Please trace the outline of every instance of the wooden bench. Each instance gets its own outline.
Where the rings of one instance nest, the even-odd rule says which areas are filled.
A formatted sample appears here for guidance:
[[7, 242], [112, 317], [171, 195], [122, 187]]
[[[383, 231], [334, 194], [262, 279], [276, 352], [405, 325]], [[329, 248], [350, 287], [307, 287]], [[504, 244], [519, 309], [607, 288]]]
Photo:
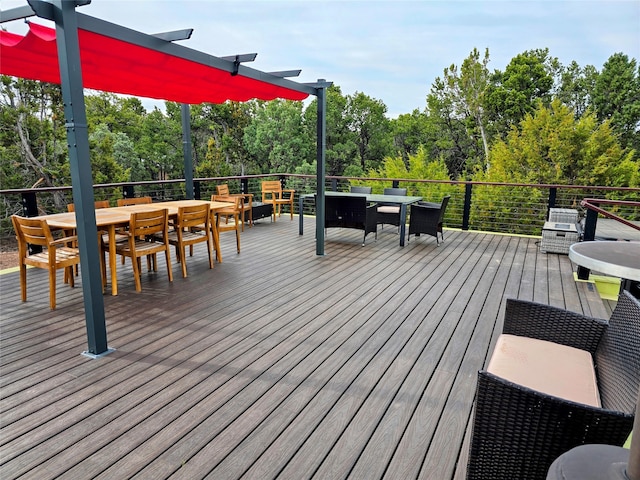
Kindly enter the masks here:
[[551, 464], [558, 456], [576, 446], [589, 443], [622, 445], [632, 429], [635, 408], [640, 386], [640, 302], [624, 290], [608, 322], [546, 305], [508, 298], [502, 334], [497, 342], [487, 369], [479, 372], [471, 446], [467, 479], [544, 479]]

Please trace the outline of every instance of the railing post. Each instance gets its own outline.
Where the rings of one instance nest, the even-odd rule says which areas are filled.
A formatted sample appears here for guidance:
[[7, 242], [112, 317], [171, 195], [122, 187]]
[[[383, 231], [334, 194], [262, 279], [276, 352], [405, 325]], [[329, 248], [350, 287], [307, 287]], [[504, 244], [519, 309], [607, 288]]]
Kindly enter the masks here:
[[551, 208], [555, 208], [557, 195], [557, 187], [550, 187], [549, 193], [548, 204], [547, 213], [546, 218], [549, 219], [550, 214], [550, 210]]
[[249, 193], [248, 182], [248, 178], [246, 177], [242, 177], [240, 180], [240, 193], [245, 194]]
[[135, 196], [134, 187], [133, 185], [124, 185], [122, 195], [123, 193], [123, 198], [132, 198]]
[[[35, 192], [22, 192], [22, 199], [23, 215], [26, 217], [33, 217], [38, 216], [37, 197]], [[38, 245], [34, 245], [28, 244], [29, 255], [30, 254], [42, 253], [42, 246]]]
[[399, 181], [397, 180], [393, 180], [392, 183], [392, 188], [400, 188], [399, 185]]
[[[593, 241], [595, 238], [597, 218], [598, 218], [598, 212], [588, 208], [585, 221], [585, 226], [583, 234], [583, 241]], [[588, 280], [590, 273], [590, 269], [578, 265], [577, 270], [577, 275], [578, 279], [583, 280]], [[599, 205], [594, 202], [594, 205]]]
[[470, 183], [465, 184], [465, 196], [464, 200], [463, 213], [462, 230], [469, 230], [472, 194], [472, 189], [473, 185]]
[[333, 191], [337, 191], [338, 189], [338, 183], [337, 179], [333, 178], [332, 180], [331, 178], [331, 190]]
[[201, 199], [201, 182], [199, 181], [194, 181], [194, 199], [199, 200]]

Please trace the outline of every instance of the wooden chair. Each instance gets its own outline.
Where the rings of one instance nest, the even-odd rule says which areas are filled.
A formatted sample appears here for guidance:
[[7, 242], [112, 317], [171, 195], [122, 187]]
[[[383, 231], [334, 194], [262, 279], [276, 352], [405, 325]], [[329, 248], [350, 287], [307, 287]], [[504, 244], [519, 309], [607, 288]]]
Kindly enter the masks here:
[[152, 203], [152, 198], [148, 196], [142, 197], [136, 197], [117, 199], [117, 205], [118, 207], [134, 205], [144, 204], [148, 204]]
[[[400, 206], [392, 204], [386, 204], [383, 202], [379, 202], [377, 210], [377, 224], [389, 224], [394, 225], [399, 227], [401, 219], [400, 218]], [[405, 196], [407, 195], [407, 188], [385, 188], [383, 192], [384, 195]]]
[[185, 250], [186, 246], [190, 246], [190, 255], [193, 255], [193, 245], [200, 243], [206, 243], [209, 262], [209, 268], [213, 268], [212, 250], [213, 248], [212, 236], [210, 230], [210, 207], [208, 203], [204, 203], [199, 205], [180, 207], [178, 211], [178, 216], [168, 237], [169, 243], [175, 246], [178, 260], [181, 263], [183, 279], [187, 277], [186, 257]]
[[[212, 195], [211, 200], [216, 201], [232, 203], [233, 207], [223, 209], [216, 212], [216, 225], [218, 232], [230, 231], [235, 230], [236, 234], [237, 252], [239, 255], [240, 251], [240, 232], [241, 198], [236, 196], [232, 196]], [[233, 218], [233, 223], [228, 222], [229, 218]], [[224, 223], [220, 222], [222, 218], [226, 219]]]
[[[32, 219], [13, 215], [12, 220], [18, 241], [19, 255], [20, 281], [22, 301], [25, 302], [27, 297], [26, 284], [26, 265], [49, 270], [49, 291], [50, 309], [56, 309], [56, 270], [65, 268], [65, 279], [73, 288], [74, 284], [73, 267], [80, 262], [79, 249], [70, 246], [78, 240], [76, 236], [54, 239], [45, 220]], [[28, 254], [28, 244], [37, 245], [46, 248], [40, 253]]]
[[[253, 196], [252, 194], [230, 194], [228, 184], [216, 185], [217, 195], [224, 196], [231, 196], [236, 197], [236, 196], [241, 198], [241, 230], [244, 231], [244, 224], [247, 220], [251, 228], [253, 225], [253, 216], [252, 212]], [[248, 220], [247, 217], [247, 212], [248, 214]]]
[[262, 203], [271, 203], [273, 206], [273, 220], [276, 221], [276, 212], [279, 217], [281, 214], [281, 205], [289, 205], [291, 218], [293, 221], [294, 199], [295, 189], [283, 189], [280, 181], [278, 179], [274, 181], [262, 181]]
[[[108, 208], [110, 207], [110, 204], [108, 200], [103, 200], [101, 201], [95, 201], [94, 203], [94, 207], [95, 209]], [[75, 208], [74, 203], [69, 203], [71, 204], [67, 204], [67, 208], [68, 212], [75, 212]]]
[[[110, 204], [108, 200], [102, 200], [100, 201], [94, 201], [94, 209], [110, 208]], [[75, 236], [76, 232], [73, 230], [64, 230], [64, 236], [68, 237]], [[75, 212], [75, 207], [74, 203], [67, 204], [67, 209], [69, 213]], [[108, 236], [106, 233], [100, 232], [103, 242], [108, 242]], [[78, 273], [78, 265], [74, 267], [75, 274], [77, 277]], [[77, 247], [77, 242], [75, 242], [70, 246]], [[120, 237], [119, 240], [123, 240]]]
[[[166, 261], [169, 280], [173, 281], [170, 257], [170, 249], [168, 227], [168, 209], [158, 209], [149, 211], [132, 213], [130, 218], [129, 229], [126, 233], [129, 241], [116, 243], [116, 254], [131, 258], [135, 280], [136, 291], [141, 292], [141, 266], [140, 257], [152, 255], [154, 261], [152, 262], [154, 271], [157, 271], [157, 263], [155, 259], [157, 253], [164, 252]], [[103, 247], [103, 264], [105, 249]]]

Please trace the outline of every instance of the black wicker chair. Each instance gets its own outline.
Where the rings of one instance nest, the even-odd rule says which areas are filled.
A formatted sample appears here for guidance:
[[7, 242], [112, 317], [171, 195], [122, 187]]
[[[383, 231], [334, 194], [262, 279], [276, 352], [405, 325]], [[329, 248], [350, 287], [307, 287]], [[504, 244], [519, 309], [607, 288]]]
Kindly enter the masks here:
[[[377, 224], [390, 224], [399, 227], [400, 223], [400, 207], [396, 204], [387, 204], [384, 202], [378, 202], [377, 215]], [[406, 196], [407, 194], [407, 188], [384, 188], [383, 195]]]
[[350, 228], [364, 230], [363, 242], [362, 245], [364, 246], [367, 234], [374, 232], [377, 240], [376, 208], [376, 204], [368, 204], [365, 196], [354, 196], [350, 197], [332, 196], [325, 196], [325, 228]]
[[445, 196], [441, 203], [420, 202], [411, 205], [409, 227], [407, 241], [409, 241], [410, 235], [413, 234], [417, 237], [424, 233], [435, 237], [439, 246], [439, 241], [438, 232], [443, 242], [443, 220], [450, 196]]
[[558, 456], [576, 446], [589, 443], [622, 445], [632, 429], [636, 401], [640, 384], [640, 302], [623, 290], [609, 322], [584, 316], [561, 309], [526, 301], [507, 299], [503, 333], [541, 339], [575, 347], [590, 352], [594, 362], [602, 408], [593, 407], [545, 394], [507, 381], [486, 371], [479, 371], [473, 428], [467, 474], [467, 479], [544, 479], [551, 464]]
[[350, 189], [350, 193], [369, 194], [373, 193], [372, 192], [372, 187], [368, 186], [351, 186]]

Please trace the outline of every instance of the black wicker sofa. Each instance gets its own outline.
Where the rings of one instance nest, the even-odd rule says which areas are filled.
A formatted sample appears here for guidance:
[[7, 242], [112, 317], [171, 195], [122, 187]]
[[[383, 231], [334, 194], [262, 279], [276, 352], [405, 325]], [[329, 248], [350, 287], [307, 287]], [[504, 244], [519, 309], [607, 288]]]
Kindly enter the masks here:
[[[640, 302], [627, 292], [623, 291], [609, 321], [592, 318], [547, 305], [511, 299], [507, 300], [503, 330], [503, 334], [542, 340], [590, 352], [600, 406], [594, 406], [548, 394], [510, 381], [486, 370], [478, 372], [472, 435], [466, 479], [545, 479], [550, 465], [559, 455], [579, 445], [594, 443], [599, 444], [622, 445], [632, 429], [635, 409], [640, 387]], [[578, 378], [568, 378], [567, 382], [583, 382]]]
[[363, 230], [364, 232], [362, 244], [364, 246], [367, 234], [370, 233], [375, 233], [377, 240], [376, 204], [367, 202], [366, 196], [335, 196], [327, 195], [325, 198], [325, 228], [349, 228]]

